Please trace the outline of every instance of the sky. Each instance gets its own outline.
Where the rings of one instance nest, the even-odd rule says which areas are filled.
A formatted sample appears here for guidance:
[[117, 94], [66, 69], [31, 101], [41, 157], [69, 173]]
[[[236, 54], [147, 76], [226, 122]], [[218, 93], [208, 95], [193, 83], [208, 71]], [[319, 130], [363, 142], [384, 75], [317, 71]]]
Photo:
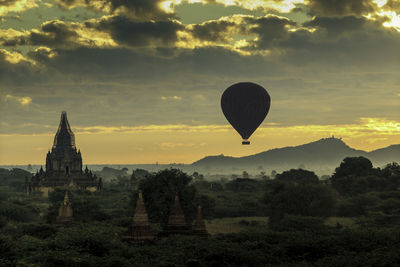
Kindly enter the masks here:
[[[51, 148], [62, 110], [67, 111], [69, 122], [75, 134], [77, 147], [81, 149], [84, 164], [190, 163], [208, 155], [243, 156], [279, 147], [299, 145], [333, 135], [342, 138], [351, 147], [368, 151], [400, 143], [400, 1], [395, 0], [92, 0], [0, 0], [0, 165], [17, 164], [44, 164], [47, 151]], [[240, 137], [230, 126], [221, 112], [220, 98], [224, 90], [232, 84], [245, 81], [258, 83], [268, 91], [271, 97], [271, 107], [267, 118], [250, 139], [251, 146], [242, 146]]]

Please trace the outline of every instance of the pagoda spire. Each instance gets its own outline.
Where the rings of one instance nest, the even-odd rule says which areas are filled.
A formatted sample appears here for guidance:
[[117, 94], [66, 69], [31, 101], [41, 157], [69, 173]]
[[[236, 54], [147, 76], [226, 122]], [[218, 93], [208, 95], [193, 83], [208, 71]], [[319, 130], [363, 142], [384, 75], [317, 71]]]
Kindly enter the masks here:
[[57, 222], [60, 223], [67, 223], [72, 221], [73, 217], [73, 213], [72, 206], [69, 199], [68, 192], [69, 191], [66, 191], [63, 202], [62, 202], [58, 211]]
[[134, 242], [142, 243], [145, 242], [150, 242], [156, 238], [156, 234], [152, 229], [149, 223], [148, 218], [148, 214], [147, 214], [143, 200], [142, 192], [140, 191], [139, 190], [139, 195], [137, 201], [134, 216], [133, 215], [132, 235], [128, 238], [133, 238]]
[[176, 194], [175, 197], [173, 207], [170, 214], [168, 222], [168, 226], [177, 227], [187, 227], [184, 215], [182, 211], [178, 194]]
[[140, 190], [139, 193], [138, 199], [136, 205], [135, 211], [133, 219], [133, 227], [137, 226], [141, 226], [145, 227], [149, 226], [148, 217], [143, 200], [142, 192]]
[[193, 231], [195, 235], [198, 235], [204, 238], [207, 238], [209, 235], [206, 229], [206, 226], [203, 217], [202, 213], [202, 209], [200, 205], [199, 204], [197, 211], [197, 215]]
[[56, 134], [54, 140], [53, 148], [57, 149], [61, 149], [68, 148], [74, 149], [76, 148], [75, 143], [75, 137], [70, 127], [67, 117], [67, 113], [64, 111], [62, 111], [60, 121], [60, 123]]

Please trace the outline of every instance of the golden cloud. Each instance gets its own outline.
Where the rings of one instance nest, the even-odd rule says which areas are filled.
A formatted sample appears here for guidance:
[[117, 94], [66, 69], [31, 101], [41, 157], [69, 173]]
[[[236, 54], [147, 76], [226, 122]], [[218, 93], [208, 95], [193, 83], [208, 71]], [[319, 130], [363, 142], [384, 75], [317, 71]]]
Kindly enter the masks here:
[[20, 53], [16, 52], [10, 52], [4, 49], [0, 49], [0, 57], [3, 56], [6, 61], [12, 64], [24, 63], [35, 64], [35, 62], [30, 59], [27, 58]]
[[182, 100], [182, 97], [178, 96], [161, 96], [161, 99], [165, 101], [168, 100]]
[[14, 1], [0, 1], [0, 16], [3, 16], [10, 12], [22, 12], [28, 9], [36, 8], [38, 7], [37, 0], [18, 0]]
[[7, 101], [11, 100], [13, 101], [17, 101], [20, 105], [24, 106], [28, 105], [32, 103], [32, 98], [28, 96], [23, 97], [19, 97], [8, 94], [5, 96], [5, 100]]
[[271, 10], [275, 10], [281, 13], [287, 13], [291, 11], [295, 8], [297, 4], [302, 4], [306, 2], [303, 0], [283, 0], [279, 1], [273, 0], [166, 0], [161, 3], [161, 7], [167, 12], [171, 12], [174, 10], [174, 6], [184, 3], [200, 3], [204, 4], [215, 3], [220, 4], [226, 6], [237, 6], [246, 9], [250, 10], [254, 10], [261, 9], [265, 11]]
[[[312, 133], [330, 135], [334, 134], [335, 135], [345, 137], [355, 137], [366, 136], [375, 134], [395, 136], [400, 135], [400, 121], [394, 121], [383, 118], [360, 118], [358, 122], [353, 124], [321, 125], [305, 125], [281, 126], [276, 123], [266, 123], [257, 130], [257, 134], [261, 136], [272, 131], [292, 133], [296, 132], [307, 133]], [[96, 134], [105, 133], [109, 134], [116, 133], [129, 133], [152, 132], [198, 132], [202, 133], [221, 132], [231, 131], [232, 127], [229, 125], [217, 125], [215, 124], [207, 125], [168, 124], [170, 125], [153, 125], [131, 126], [91, 126], [73, 127], [74, 132], [82, 134]]]

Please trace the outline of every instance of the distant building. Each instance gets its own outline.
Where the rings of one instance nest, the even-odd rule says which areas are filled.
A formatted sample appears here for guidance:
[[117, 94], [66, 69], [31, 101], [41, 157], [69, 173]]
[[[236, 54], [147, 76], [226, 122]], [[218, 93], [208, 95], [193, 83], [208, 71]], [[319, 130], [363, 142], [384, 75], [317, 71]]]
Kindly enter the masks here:
[[60, 206], [60, 207], [58, 211], [58, 215], [56, 221], [60, 224], [64, 224], [72, 222], [73, 218], [73, 213], [72, 206], [69, 200], [68, 193], [68, 191], [66, 191], [64, 199]]
[[178, 194], [175, 195], [174, 203], [171, 210], [168, 221], [167, 225], [165, 226], [163, 231], [159, 234], [160, 237], [174, 235], [187, 235], [191, 234], [191, 230], [190, 228], [186, 223], [186, 222], [183, 211], [182, 211]]
[[203, 217], [200, 205], [197, 210], [197, 216], [196, 221], [193, 227], [187, 225], [184, 214], [181, 208], [180, 201], [178, 195], [175, 196], [168, 223], [161, 232], [157, 232], [152, 229], [149, 223], [148, 216], [143, 200], [142, 193], [143, 192], [139, 191], [139, 197], [138, 197], [131, 230], [121, 236], [122, 240], [135, 243], [136, 244], [152, 244], [160, 238], [177, 235], [183, 235], [196, 236], [200, 238], [207, 238], [209, 237]]
[[87, 167], [83, 172], [82, 167], [82, 158], [80, 150], [77, 150], [75, 144], [75, 137], [68, 122], [65, 110], [61, 115], [59, 127], [54, 139], [54, 143], [51, 151], [48, 151], [46, 158], [46, 169], [41, 168], [31, 179], [25, 187], [28, 194], [34, 191], [42, 191], [46, 195], [55, 188], [68, 186], [77, 189], [94, 191], [102, 189], [102, 179], [93, 174]]
[[201, 206], [198, 206], [197, 213], [196, 221], [194, 226], [193, 229], [193, 235], [195, 235], [199, 236], [203, 238], [208, 238], [209, 236], [208, 232], [207, 232], [205, 223], [203, 218]]
[[164, 228], [158, 235], [160, 237], [165, 237], [173, 235], [190, 235], [199, 236], [203, 238], [208, 238], [208, 233], [203, 219], [201, 207], [198, 207], [197, 216], [195, 224], [193, 228], [186, 223], [185, 217], [180, 204], [179, 196], [176, 194], [172, 208], [169, 217], [167, 225]]
[[151, 227], [149, 223], [148, 217], [143, 200], [142, 193], [143, 192], [139, 191], [139, 195], [137, 201], [134, 215], [133, 220], [131, 232], [122, 236], [122, 239], [126, 241], [132, 241], [137, 244], [143, 244], [150, 243], [157, 238], [157, 234]]

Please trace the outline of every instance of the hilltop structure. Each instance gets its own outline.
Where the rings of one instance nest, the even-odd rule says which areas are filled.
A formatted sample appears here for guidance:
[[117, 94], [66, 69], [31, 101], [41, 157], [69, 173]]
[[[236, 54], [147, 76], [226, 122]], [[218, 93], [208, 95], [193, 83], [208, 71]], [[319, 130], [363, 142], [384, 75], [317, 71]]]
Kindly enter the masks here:
[[60, 209], [59, 207], [58, 213], [57, 220], [56, 218], [57, 223], [63, 224], [72, 222], [73, 218], [73, 213], [72, 206], [69, 200], [68, 193], [68, 191], [66, 191], [65, 195], [64, 200], [61, 204]]
[[45, 193], [45, 195], [56, 187], [68, 186], [76, 189], [93, 191], [102, 189], [102, 179], [93, 174], [87, 167], [83, 172], [82, 167], [82, 156], [80, 150], [77, 150], [75, 143], [75, 136], [71, 129], [68, 121], [66, 112], [62, 111], [59, 127], [54, 139], [53, 148], [46, 154], [46, 168], [44, 171], [42, 166], [26, 185], [26, 193], [30, 194], [33, 191], [41, 191]]

